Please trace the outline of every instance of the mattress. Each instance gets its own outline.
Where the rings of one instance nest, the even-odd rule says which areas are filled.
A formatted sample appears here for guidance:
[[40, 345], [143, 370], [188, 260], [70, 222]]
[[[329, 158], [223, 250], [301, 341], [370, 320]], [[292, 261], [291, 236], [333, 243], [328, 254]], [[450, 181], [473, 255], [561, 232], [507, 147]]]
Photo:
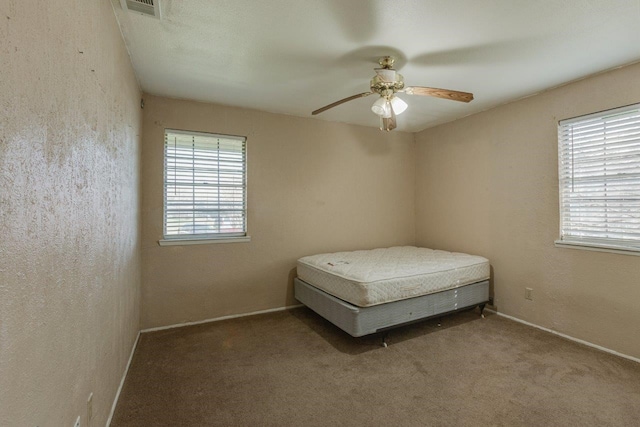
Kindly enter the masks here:
[[483, 257], [459, 253], [407, 246], [348, 252], [321, 254], [300, 258], [297, 263], [297, 274], [300, 279], [340, 299], [359, 307], [368, 307], [420, 296], [455, 288], [488, 279], [490, 272], [489, 261]]

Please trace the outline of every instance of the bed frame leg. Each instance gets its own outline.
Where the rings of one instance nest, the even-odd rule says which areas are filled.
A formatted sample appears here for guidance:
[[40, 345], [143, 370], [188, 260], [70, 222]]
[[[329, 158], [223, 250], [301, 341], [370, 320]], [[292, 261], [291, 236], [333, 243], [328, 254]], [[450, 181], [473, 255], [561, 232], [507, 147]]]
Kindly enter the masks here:
[[484, 310], [486, 305], [485, 303], [479, 305], [481, 318], [485, 318], [484, 314], [483, 313]]
[[385, 348], [389, 347], [388, 346], [386, 340], [388, 333], [383, 333], [382, 336], [382, 341], [381, 346]]

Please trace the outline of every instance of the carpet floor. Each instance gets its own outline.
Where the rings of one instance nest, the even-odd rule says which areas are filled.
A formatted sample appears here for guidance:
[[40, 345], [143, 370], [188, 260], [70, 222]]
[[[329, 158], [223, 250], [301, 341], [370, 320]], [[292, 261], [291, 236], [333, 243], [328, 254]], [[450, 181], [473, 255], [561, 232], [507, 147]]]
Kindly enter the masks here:
[[292, 310], [142, 334], [110, 426], [475, 426], [640, 426], [640, 364], [602, 352], [489, 313], [485, 320], [475, 310], [442, 317], [440, 328], [436, 319], [392, 330], [387, 338], [388, 348], [381, 347], [381, 336], [352, 338], [305, 307]]

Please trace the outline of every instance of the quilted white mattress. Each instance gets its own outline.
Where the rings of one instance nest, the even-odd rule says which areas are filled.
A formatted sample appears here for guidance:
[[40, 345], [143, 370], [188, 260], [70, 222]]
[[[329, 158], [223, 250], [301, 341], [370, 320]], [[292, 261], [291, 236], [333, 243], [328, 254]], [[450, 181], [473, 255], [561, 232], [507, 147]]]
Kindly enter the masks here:
[[367, 307], [424, 295], [466, 285], [488, 279], [490, 272], [489, 262], [485, 257], [407, 246], [314, 255], [299, 259], [297, 263], [297, 274], [300, 279], [338, 298], [360, 307]]

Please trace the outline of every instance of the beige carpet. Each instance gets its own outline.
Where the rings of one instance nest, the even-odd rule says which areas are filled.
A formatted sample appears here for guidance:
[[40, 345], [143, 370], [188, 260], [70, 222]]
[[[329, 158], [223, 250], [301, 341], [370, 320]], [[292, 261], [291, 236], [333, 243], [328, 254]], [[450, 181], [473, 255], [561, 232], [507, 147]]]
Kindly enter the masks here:
[[511, 426], [640, 426], [640, 364], [604, 353], [494, 315], [481, 319], [475, 310], [444, 317], [441, 328], [432, 320], [390, 331], [388, 348], [380, 347], [380, 336], [352, 338], [306, 308], [145, 334], [141, 337], [111, 425], [115, 427], [132, 426]]

